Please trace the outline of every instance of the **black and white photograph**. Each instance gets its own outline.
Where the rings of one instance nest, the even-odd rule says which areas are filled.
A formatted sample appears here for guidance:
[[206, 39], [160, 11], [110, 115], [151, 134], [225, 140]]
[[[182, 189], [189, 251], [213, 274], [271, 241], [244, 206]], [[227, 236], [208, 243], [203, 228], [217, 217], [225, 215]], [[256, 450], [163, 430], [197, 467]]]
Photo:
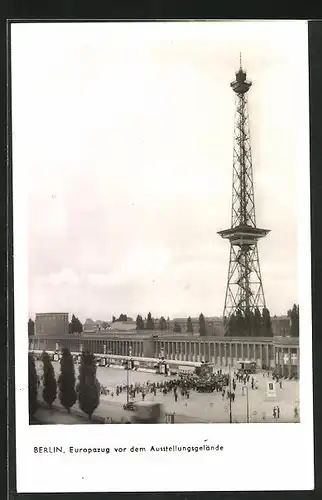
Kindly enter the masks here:
[[[215, 424], [217, 438], [234, 428], [256, 433], [257, 453], [261, 448], [259, 429], [266, 429], [279, 440], [290, 423], [293, 439], [304, 425], [312, 425], [311, 365], [310, 244], [307, 29], [305, 22], [215, 22], [95, 23], [29, 23], [11, 26], [15, 276], [16, 354], [16, 404], [25, 432], [56, 433], [56, 443], [48, 453], [60, 453], [65, 441], [58, 442], [57, 431], [78, 435], [126, 433], [129, 437], [132, 428], [100, 427], [96, 424], [194, 424], [188, 428], [191, 439], [200, 424]], [[187, 426], [162, 427], [173, 437]], [[183, 441], [173, 446], [176, 453], [188, 451]], [[231, 453], [248, 456], [243, 444]], [[267, 424], [228, 427], [221, 424]]]

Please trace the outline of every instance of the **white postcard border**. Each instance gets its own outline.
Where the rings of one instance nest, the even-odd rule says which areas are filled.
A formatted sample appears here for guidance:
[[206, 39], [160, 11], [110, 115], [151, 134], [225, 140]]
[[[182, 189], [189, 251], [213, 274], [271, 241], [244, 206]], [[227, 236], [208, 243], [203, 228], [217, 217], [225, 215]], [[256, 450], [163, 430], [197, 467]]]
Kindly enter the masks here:
[[[134, 426], [119, 425], [109, 426], [28, 426], [28, 363], [26, 354], [28, 349], [26, 327], [28, 316], [28, 220], [26, 196], [26, 185], [32, 181], [23, 167], [23, 159], [15, 146], [15, 107], [21, 104], [16, 98], [16, 86], [14, 68], [12, 73], [13, 119], [13, 156], [15, 320], [16, 429], [17, 471], [17, 489], [19, 493], [26, 492], [175, 491], [296, 490], [312, 489], [314, 484], [313, 449], [311, 295], [309, 146], [307, 23], [297, 21], [284, 23], [289, 26], [303, 38], [303, 53], [297, 56], [303, 59], [303, 70], [296, 84], [307, 97], [298, 102], [298, 141], [300, 145], [298, 163], [298, 191], [300, 306], [300, 342], [301, 364], [300, 395], [301, 424], [242, 424], [233, 426], [222, 424], [186, 424], [182, 425]], [[39, 455], [33, 453], [33, 446], [96, 447], [118, 447], [162, 445], [202, 445], [206, 443], [223, 446], [225, 450], [216, 452], [194, 452], [114, 453], [84, 456], [58, 455]], [[13, 25], [12, 29], [13, 55], [14, 59], [14, 41], [22, 25]], [[197, 33], [197, 23], [179, 23], [193, 32]], [[172, 23], [167, 25], [167, 30], [176, 29], [177, 24]], [[259, 32], [263, 23], [259, 22], [258, 27]]]

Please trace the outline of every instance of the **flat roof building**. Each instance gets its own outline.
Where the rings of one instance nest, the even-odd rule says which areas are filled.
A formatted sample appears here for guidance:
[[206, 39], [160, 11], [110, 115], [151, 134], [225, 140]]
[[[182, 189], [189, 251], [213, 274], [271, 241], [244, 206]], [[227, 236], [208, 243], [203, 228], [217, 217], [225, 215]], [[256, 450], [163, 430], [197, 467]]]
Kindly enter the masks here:
[[45, 336], [49, 337], [54, 336], [65, 336], [69, 334], [69, 313], [61, 312], [53, 312], [49, 313], [36, 313], [35, 318], [35, 335], [40, 336]]

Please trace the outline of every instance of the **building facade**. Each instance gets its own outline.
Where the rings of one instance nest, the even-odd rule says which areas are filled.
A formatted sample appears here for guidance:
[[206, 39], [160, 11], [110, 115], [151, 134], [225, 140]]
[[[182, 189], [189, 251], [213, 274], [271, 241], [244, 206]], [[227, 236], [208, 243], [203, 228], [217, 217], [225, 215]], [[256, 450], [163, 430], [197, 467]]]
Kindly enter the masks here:
[[71, 352], [80, 352], [86, 349], [97, 354], [104, 354], [109, 353], [127, 356], [131, 350], [132, 356], [160, 358], [162, 352], [166, 359], [183, 361], [210, 362], [222, 367], [236, 367], [239, 361], [254, 361], [259, 369], [270, 369], [284, 376], [294, 375], [299, 376], [299, 339], [287, 337], [256, 338], [252, 337], [197, 337], [184, 335], [180, 336], [169, 335], [143, 331], [133, 334], [122, 332], [97, 335], [74, 335], [67, 338], [34, 336], [29, 338], [29, 350], [53, 350], [64, 347], [69, 348]]
[[51, 336], [63, 337], [69, 334], [69, 313], [57, 313], [37, 313], [35, 317], [35, 335], [41, 337], [53, 337]]
[[289, 336], [291, 331], [291, 321], [289, 317], [287, 316], [275, 316], [271, 319], [273, 335], [275, 336], [279, 336], [284, 337]]

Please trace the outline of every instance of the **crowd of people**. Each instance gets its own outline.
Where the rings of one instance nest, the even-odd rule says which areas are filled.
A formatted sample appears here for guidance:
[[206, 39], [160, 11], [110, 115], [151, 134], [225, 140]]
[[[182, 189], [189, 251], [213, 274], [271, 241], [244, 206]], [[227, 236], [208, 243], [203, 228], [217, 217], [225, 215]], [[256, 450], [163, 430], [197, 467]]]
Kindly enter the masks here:
[[[246, 391], [251, 390], [255, 391], [259, 388], [256, 374], [243, 370], [236, 370], [230, 374], [219, 369], [214, 373], [205, 372], [197, 374], [192, 372], [180, 374], [174, 378], [157, 381], [141, 383], [138, 382], [131, 384], [127, 387], [126, 383], [117, 385], [114, 389], [107, 391], [113, 398], [129, 391], [129, 398], [132, 400], [146, 399], [147, 395], [158, 396], [156, 394], [171, 395], [175, 402], [184, 400], [187, 403], [193, 392], [201, 392], [214, 393], [219, 395], [223, 401], [227, 399], [231, 403], [235, 403], [236, 394], [246, 395]], [[283, 387], [282, 382], [282, 378], [275, 374], [266, 372], [262, 375], [277, 382], [282, 390]], [[279, 406], [272, 407], [272, 416], [276, 422], [281, 419], [281, 410]], [[294, 418], [298, 420], [299, 416], [298, 408], [294, 408]]]
[[244, 395], [244, 388], [249, 386], [253, 390], [258, 389], [258, 384], [253, 374], [246, 371], [235, 371], [233, 374], [225, 373], [220, 369], [213, 373], [206, 372], [201, 374], [191, 373], [181, 373], [178, 377], [158, 382], [152, 382], [148, 381], [142, 384], [137, 382], [128, 386], [125, 383], [117, 385], [114, 389], [109, 390], [102, 386], [102, 394], [108, 394], [113, 397], [128, 391], [130, 398], [134, 399], [139, 397], [144, 401], [147, 394], [151, 394], [155, 396], [159, 393], [166, 395], [172, 393], [176, 403], [179, 397], [189, 399], [191, 391], [213, 393], [220, 393], [223, 400], [226, 398], [234, 403], [236, 395], [237, 384], [240, 384]]

